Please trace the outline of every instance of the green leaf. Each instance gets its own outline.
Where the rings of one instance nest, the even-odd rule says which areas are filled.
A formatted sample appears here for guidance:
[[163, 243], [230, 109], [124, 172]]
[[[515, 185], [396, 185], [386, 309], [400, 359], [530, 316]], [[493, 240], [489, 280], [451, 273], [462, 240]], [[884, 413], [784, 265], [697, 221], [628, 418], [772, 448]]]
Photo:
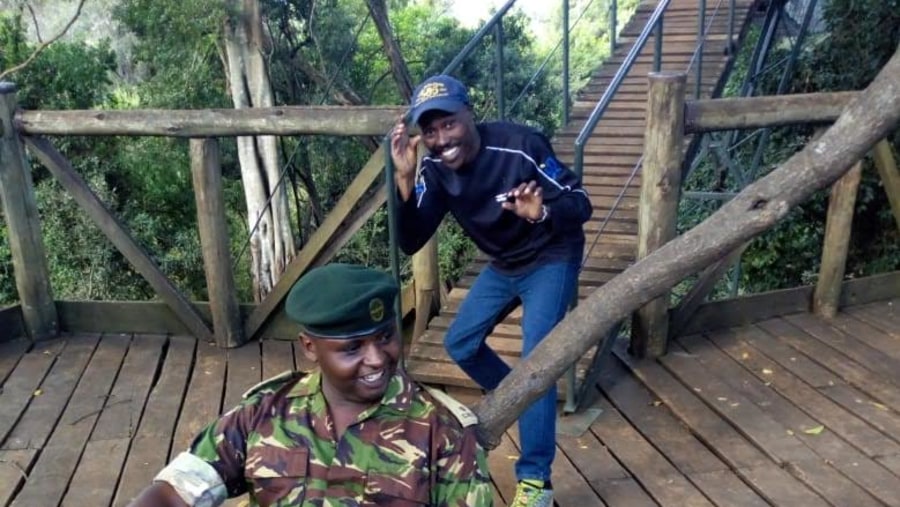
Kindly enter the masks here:
[[814, 435], [819, 435], [824, 429], [824, 425], [820, 425], [815, 427], [804, 430], [803, 432], [807, 434]]

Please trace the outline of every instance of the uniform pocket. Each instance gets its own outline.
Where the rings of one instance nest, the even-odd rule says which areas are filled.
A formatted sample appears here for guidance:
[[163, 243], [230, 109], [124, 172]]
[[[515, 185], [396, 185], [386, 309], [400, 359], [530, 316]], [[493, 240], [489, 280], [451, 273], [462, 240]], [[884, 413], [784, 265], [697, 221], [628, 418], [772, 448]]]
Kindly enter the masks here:
[[303, 448], [285, 449], [272, 446], [257, 446], [248, 449], [245, 471], [247, 481], [255, 499], [261, 507], [271, 506], [280, 501], [300, 505], [305, 495], [308, 464], [308, 450]]
[[399, 507], [425, 505], [430, 504], [430, 485], [427, 478], [418, 473], [407, 477], [400, 477], [396, 475], [389, 475], [370, 471], [366, 477], [365, 498], [364, 505], [393, 506]]

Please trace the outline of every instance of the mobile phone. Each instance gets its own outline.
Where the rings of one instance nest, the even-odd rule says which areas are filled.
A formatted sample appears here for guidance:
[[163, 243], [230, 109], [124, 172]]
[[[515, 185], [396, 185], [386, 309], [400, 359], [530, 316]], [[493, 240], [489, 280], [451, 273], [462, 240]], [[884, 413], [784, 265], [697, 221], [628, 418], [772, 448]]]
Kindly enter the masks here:
[[511, 192], [503, 193], [495, 195], [495, 201], [499, 203], [515, 203], [516, 199], [514, 192], [510, 191]]

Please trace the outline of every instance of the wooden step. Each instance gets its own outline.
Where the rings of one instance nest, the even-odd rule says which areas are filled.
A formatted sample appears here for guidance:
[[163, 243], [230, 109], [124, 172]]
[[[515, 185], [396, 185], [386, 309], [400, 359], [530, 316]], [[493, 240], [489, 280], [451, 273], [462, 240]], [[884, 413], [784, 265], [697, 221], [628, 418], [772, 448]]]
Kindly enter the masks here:
[[[406, 369], [412, 378], [420, 382], [431, 384], [465, 387], [475, 389], [480, 388], [471, 378], [450, 360], [442, 346], [417, 343], [410, 348], [406, 363]], [[576, 376], [580, 384], [589, 365], [589, 358], [585, 358], [576, 365]], [[565, 400], [567, 387], [564, 377], [557, 382], [557, 400]], [[519, 361], [518, 357], [509, 356], [502, 359], [513, 368]]]

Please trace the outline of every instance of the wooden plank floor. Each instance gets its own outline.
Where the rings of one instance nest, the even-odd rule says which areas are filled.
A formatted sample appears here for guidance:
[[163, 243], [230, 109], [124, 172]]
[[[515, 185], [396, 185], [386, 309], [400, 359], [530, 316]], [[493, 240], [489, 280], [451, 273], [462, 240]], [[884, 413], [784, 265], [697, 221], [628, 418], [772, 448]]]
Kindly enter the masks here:
[[[600, 415], [581, 436], [560, 435], [553, 478], [558, 506], [900, 506], [900, 299], [848, 308], [830, 323], [807, 314], [788, 315], [740, 328], [685, 337], [673, 343], [670, 353], [659, 361], [634, 361], [620, 347], [608, 363], [595, 395]], [[123, 505], [147, 484], [164, 462], [189, 444], [191, 436], [223, 409], [231, 406], [248, 386], [286, 369], [308, 367], [290, 342], [267, 341], [224, 352], [187, 336], [74, 335], [32, 346], [22, 341], [0, 343], [0, 506], [30, 507]], [[513, 427], [489, 456], [498, 505], [510, 500], [515, 484], [513, 466], [519, 447], [518, 433]], [[469, 402], [478, 398], [475, 391], [451, 387], [449, 392]]]

